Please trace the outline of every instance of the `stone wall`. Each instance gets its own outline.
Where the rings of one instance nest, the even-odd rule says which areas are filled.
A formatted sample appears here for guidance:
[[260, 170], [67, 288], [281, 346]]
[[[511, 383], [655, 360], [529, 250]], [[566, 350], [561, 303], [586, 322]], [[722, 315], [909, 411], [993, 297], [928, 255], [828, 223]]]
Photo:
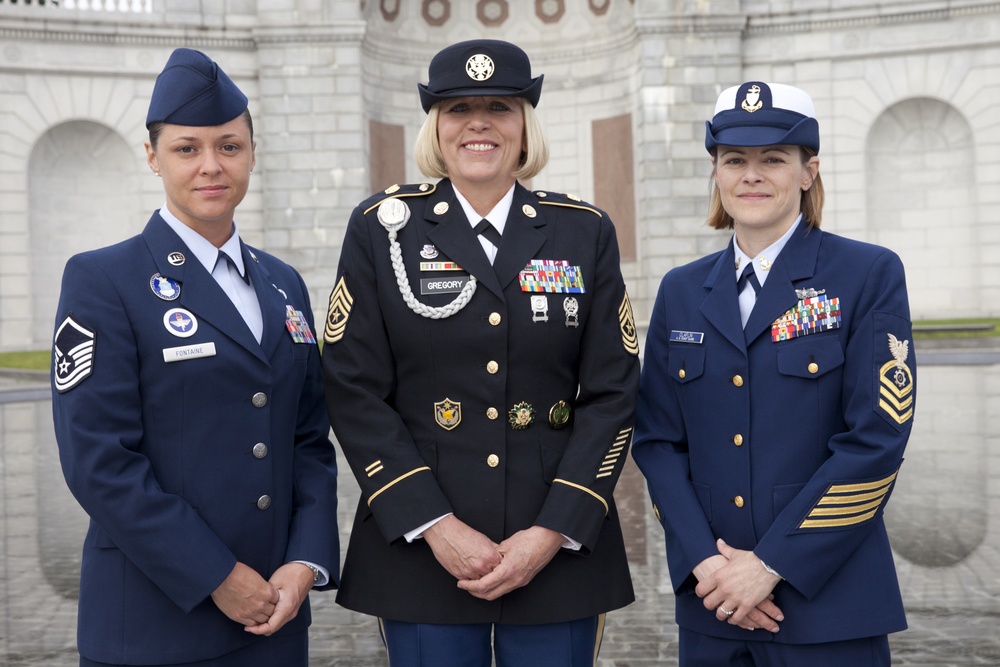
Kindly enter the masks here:
[[154, 79], [173, 48], [183, 45], [209, 52], [249, 95], [258, 144], [258, 167], [236, 221], [248, 241], [295, 264], [306, 278], [317, 314], [322, 314], [335, 274], [344, 227], [355, 203], [394, 180], [424, 180], [412, 162], [412, 144], [424, 117], [415, 90], [433, 53], [451, 42], [478, 37], [509, 39], [523, 45], [546, 84], [538, 111], [552, 146], [552, 161], [530, 186], [575, 193], [609, 211], [621, 231], [623, 266], [638, 320], [646, 319], [662, 273], [724, 245], [729, 235], [704, 227], [710, 163], [703, 147], [704, 124], [721, 89], [751, 78], [801, 85], [814, 96], [821, 127], [826, 229], [895, 248], [907, 266], [914, 317], [991, 316], [1000, 290], [1000, 168], [991, 148], [1000, 142], [995, 110], [1000, 93], [1000, 3], [833, 0], [476, 0], [299, 0], [200, 2], [193, 0], [0, 0], [0, 349], [47, 348], [62, 262], [72, 253], [105, 244], [139, 231], [164, 195], [145, 164], [143, 119]]

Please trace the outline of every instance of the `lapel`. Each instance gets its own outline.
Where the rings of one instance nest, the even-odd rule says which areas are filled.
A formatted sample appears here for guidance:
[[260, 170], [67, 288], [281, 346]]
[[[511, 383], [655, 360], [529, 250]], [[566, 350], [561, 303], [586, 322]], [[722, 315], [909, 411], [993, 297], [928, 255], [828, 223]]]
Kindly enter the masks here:
[[[526, 266], [531, 259], [535, 258], [547, 239], [547, 235], [538, 229], [546, 225], [545, 219], [535, 197], [518, 182], [515, 186], [513, 202], [507, 219], [501, 244], [493, 266], [501, 288], [506, 288]], [[534, 217], [527, 216], [525, 210], [534, 211]]]
[[[183, 242], [155, 212], [143, 232], [142, 236], [161, 275], [173, 278], [181, 284], [181, 294], [176, 303], [210, 324], [239, 345], [243, 347], [266, 363], [267, 359], [237, 309], [205, 268], [193, 255]], [[181, 251], [188, 259], [177, 267], [167, 261], [168, 254]], [[244, 253], [244, 263], [248, 259]]]
[[267, 270], [241, 239], [241, 251], [246, 269], [249, 273], [253, 287], [257, 296], [262, 318], [262, 336], [260, 347], [266, 357], [271, 358], [278, 344], [286, 334], [286, 325], [287, 313], [286, 309], [287, 297], [282, 296]]
[[[502, 289], [496, 274], [487, 257], [460, 204], [455, 197], [453, 187], [448, 179], [444, 179], [438, 184], [434, 193], [428, 197], [424, 214], [424, 219], [431, 227], [426, 236], [450, 259], [477, 278], [479, 285], [493, 292], [498, 298], [503, 299]], [[442, 203], [448, 204], [445, 213], [435, 213], [435, 208]]]
[[770, 269], [769, 274], [757, 298], [744, 332], [747, 346], [765, 331], [769, 331], [772, 323], [798, 302], [794, 282], [812, 278], [815, 272], [822, 233], [819, 229], [812, 229], [803, 221], [800, 229], [789, 240]]
[[702, 286], [709, 290], [701, 308], [703, 316], [737, 348], [745, 351], [746, 343], [741, 322], [734, 273], [735, 256], [733, 246], [734, 238], [720, 255]]

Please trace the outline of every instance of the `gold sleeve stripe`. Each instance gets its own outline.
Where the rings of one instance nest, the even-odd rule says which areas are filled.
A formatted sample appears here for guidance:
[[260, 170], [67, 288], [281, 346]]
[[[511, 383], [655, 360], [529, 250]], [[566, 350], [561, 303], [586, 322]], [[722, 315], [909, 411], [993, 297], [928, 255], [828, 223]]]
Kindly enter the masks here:
[[827, 495], [832, 494], [853, 493], [871, 491], [887, 485], [894, 481], [899, 470], [884, 478], [870, 482], [857, 484], [852, 484], [834, 485], [829, 488]]
[[816, 504], [805, 519], [799, 525], [799, 529], [838, 527], [860, 524], [872, 518], [884, 502], [898, 473], [898, 470], [879, 480], [864, 483], [832, 485], [827, 492]]
[[342, 275], [330, 297], [327, 318], [324, 333], [324, 341], [329, 344], [335, 343], [343, 337], [354, 301], [346, 285], [345, 279]]
[[887, 485], [872, 492], [838, 496], [825, 496], [816, 504], [821, 505], [846, 505], [884, 497], [888, 486]]
[[555, 478], [552, 483], [560, 483], [587, 493], [599, 501], [604, 506], [605, 514], [606, 516], [609, 511], [609, 505], [602, 497], [591, 490], [581, 485], [561, 479]]
[[371, 469], [377, 467], [381, 467], [381, 460], [377, 460], [365, 468], [366, 471], [371, 471]]
[[801, 523], [801, 528], [815, 528], [840, 527], [862, 523], [875, 515], [877, 509], [864, 514], [852, 517], [848, 517], [836, 519], [829, 519], [813, 520], [807, 519]]
[[847, 516], [871, 510], [877, 508], [881, 503], [885, 496], [883, 494], [875, 500], [861, 505], [815, 508], [810, 512], [809, 517], [830, 516]]
[[388, 483], [370, 496], [366, 505], [371, 506], [372, 501], [381, 494], [388, 489], [403, 480], [417, 473], [424, 471], [430, 471], [429, 466], [424, 466], [406, 473]]
[[367, 474], [368, 478], [373, 476], [384, 469], [383, 466], [379, 465], [379, 466], [373, 469], [368, 470]]
[[613, 473], [615, 467], [632, 433], [632, 426], [619, 431], [614, 442], [606, 455], [603, 459], [596, 475], [597, 479], [609, 476]]

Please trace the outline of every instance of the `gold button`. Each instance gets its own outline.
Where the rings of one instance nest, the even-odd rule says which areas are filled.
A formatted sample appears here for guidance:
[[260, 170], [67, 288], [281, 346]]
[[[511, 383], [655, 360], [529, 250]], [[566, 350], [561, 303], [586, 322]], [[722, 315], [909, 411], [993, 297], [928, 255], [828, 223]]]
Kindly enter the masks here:
[[496, 312], [492, 312], [489, 316], [489, 323], [493, 326], [498, 326], [502, 320], [502, 318], [500, 314]]
[[487, 463], [489, 467], [494, 468], [499, 465], [499, 457], [494, 454], [490, 454], [487, 459]]
[[496, 361], [490, 360], [486, 366], [488, 373], [492, 374], [496, 374], [499, 369], [499, 365]]
[[487, 417], [491, 420], [495, 420], [498, 418], [499, 414], [498, 410], [494, 407], [489, 407], [486, 412]]
[[526, 217], [531, 218], [535, 218], [537, 214], [534, 208], [530, 204], [526, 204], [522, 206], [522, 211]]
[[686, 377], [686, 373], [684, 369], [680, 369], [678, 372], [678, 376], [680, 379], [684, 379]]
[[446, 202], [439, 202], [433, 207], [433, 212], [437, 215], [442, 215], [446, 213], [449, 209], [449, 204]]
[[817, 364], [813, 362], [809, 364], [807, 368], [808, 368], [809, 373], [814, 374], [818, 372], [819, 368]]
[[736, 506], [736, 507], [741, 508], [744, 506], [744, 500], [741, 496], [737, 495], [733, 500], [733, 501]]
[[736, 434], [733, 439], [734, 444], [737, 446], [742, 446], [742, 445], [744, 441], [743, 436], [740, 434]]
[[744, 383], [744, 379], [739, 375], [735, 375], [732, 379], [733, 384], [737, 387], [742, 387]]

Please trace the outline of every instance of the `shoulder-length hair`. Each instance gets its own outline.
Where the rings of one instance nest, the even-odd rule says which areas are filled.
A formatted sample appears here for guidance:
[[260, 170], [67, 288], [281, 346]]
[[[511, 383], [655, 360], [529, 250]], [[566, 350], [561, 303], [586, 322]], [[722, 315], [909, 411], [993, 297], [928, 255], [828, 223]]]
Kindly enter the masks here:
[[[516, 97], [523, 113], [525, 138], [525, 149], [522, 153], [518, 168], [513, 174], [515, 179], [521, 181], [533, 178], [544, 168], [549, 158], [548, 146], [535, 110], [525, 98]], [[448, 176], [447, 170], [440, 147], [437, 127], [441, 103], [433, 104], [415, 141], [414, 156], [417, 166], [424, 175], [430, 178], [444, 178]]]
[[[806, 223], [811, 227], [819, 228], [822, 220], [822, 210], [825, 198], [824, 189], [820, 175], [818, 171], [810, 188], [801, 194], [800, 210]], [[734, 229], [734, 220], [725, 210], [721, 201], [721, 195], [714, 174], [716, 155], [713, 151], [713, 175], [711, 181], [711, 186], [709, 209], [707, 225], [715, 229]], [[800, 153], [803, 165], [812, 157], [818, 155], [814, 150], [800, 146]]]

